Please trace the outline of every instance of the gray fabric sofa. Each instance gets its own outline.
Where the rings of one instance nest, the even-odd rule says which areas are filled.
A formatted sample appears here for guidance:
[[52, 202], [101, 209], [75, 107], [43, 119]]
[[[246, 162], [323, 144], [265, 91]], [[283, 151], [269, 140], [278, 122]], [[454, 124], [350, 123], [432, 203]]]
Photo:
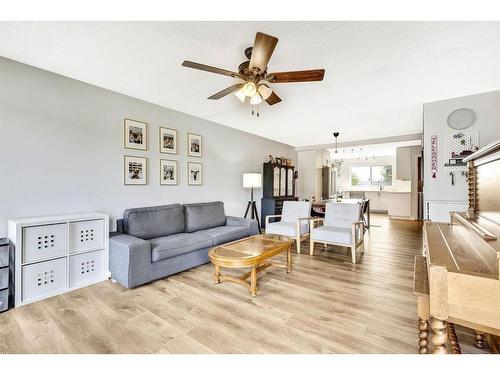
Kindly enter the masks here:
[[177, 204], [129, 209], [125, 210], [123, 219], [117, 220], [117, 229], [119, 233], [110, 237], [109, 242], [109, 265], [112, 278], [124, 286], [130, 288], [189, 269], [209, 262], [208, 251], [211, 247], [253, 235], [258, 233], [257, 220], [225, 216], [223, 202], [210, 202], [194, 204]]

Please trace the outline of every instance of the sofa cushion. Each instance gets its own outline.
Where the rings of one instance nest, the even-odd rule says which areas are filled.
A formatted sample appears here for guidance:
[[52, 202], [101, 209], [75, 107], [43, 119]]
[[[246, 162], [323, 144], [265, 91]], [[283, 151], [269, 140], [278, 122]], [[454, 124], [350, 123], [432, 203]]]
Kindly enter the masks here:
[[177, 204], [147, 207], [127, 209], [124, 213], [124, 227], [125, 233], [143, 239], [149, 239], [184, 232], [185, 228], [184, 213], [182, 205]]
[[322, 241], [350, 246], [351, 244], [352, 230], [349, 228], [344, 228], [325, 226], [320, 227], [311, 229], [311, 239], [314, 241]]
[[190, 233], [205, 229], [217, 227], [225, 225], [226, 220], [223, 203], [221, 202], [211, 202], [207, 203], [184, 204], [186, 227], [186, 232]]
[[213, 239], [209, 235], [201, 233], [180, 233], [178, 234], [156, 238], [150, 240], [151, 246], [152, 261], [156, 262], [174, 257], [179, 255], [206, 248], [213, 247]]
[[213, 245], [216, 246], [222, 244], [240, 239], [249, 236], [249, 228], [241, 226], [221, 226], [219, 227], [211, 228], [200, 231], [195, 233], [201, 233], [206, 234], [212, 238], [214, 242]]
[[[283, 222], [279, 221], [281, 222], [268, 223], [266, 227], [266, 234], [275, 234], [290, 237], [296, 237], [296, 222]], [[307, 221], [301, 221], [300, 228], [301, 236], [308, 232], [309, 225]]]

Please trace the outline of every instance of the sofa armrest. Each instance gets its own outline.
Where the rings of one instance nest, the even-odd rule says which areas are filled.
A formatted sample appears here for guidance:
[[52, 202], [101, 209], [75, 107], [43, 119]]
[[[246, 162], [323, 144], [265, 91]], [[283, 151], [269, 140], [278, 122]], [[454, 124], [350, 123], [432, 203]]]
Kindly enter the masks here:
[[109, 238], [109, 267], [112, 278], [127, 288], [131, 288], [147, 281], [149, 276], [149, 270], [151, 262], [151, 242], [130, 235], [120, 234]]
[[117, 227], [116, 228], [116, 232], [123, 233], [125, 233], [124, 226], [124, 220], [122, 219], [118, 219], [116, 222]]
[[256, 219], [244, 218], [235, 217], [231, 216], [226, 216], [226, 225], [229, 226], [240, 226], [247, 227], [249, 230], [249, 234], [250, 236], [258, 234], [258, 225], [259, 225]]

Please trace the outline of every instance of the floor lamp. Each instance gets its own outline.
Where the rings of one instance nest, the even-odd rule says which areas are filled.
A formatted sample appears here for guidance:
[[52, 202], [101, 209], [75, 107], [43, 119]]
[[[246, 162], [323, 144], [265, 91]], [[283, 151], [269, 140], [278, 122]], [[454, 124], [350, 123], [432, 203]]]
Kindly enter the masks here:
[[248, 202], [245, 214], [246, 219], [250, 210], [250, 217], [257, 220], [259, 233], [261, 233], [260, 223], [255, 200], [254, 199], [254, 188], [262, 188], [262, 175], [259, 173], [243, 173], [243, 188], [251, 188], [251, 198]]

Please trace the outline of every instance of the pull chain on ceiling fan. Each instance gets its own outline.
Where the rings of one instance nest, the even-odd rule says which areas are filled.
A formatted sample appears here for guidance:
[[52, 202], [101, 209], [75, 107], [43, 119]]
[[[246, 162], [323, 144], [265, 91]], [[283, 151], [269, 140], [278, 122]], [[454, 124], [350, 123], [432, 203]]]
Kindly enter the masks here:
[[222, 98], [232, 93], [244, 104], [248, 97], [252, 106], [258, 106], [263, 100], [269, 105], [273, 105], [281, 102], [281, 99], [270, 86], [270, 84], [279, 83], [293, 83], [302, 82], [323, 81], [325, 70], [322, 69], [271, 73], [267, 73], [268, 63], [278, 42], [278, 38], [257, 31], [253, 47], [249, 47], [245, 50], [245, 54], [248, 59], [239, 65], [238, 72], [235, 72], [186, 60], [182, 64], [182, 66], [227, 76], [240, 80], [241, 81], [219, 92], [208, 97], [208, 99], [217, 100]]

